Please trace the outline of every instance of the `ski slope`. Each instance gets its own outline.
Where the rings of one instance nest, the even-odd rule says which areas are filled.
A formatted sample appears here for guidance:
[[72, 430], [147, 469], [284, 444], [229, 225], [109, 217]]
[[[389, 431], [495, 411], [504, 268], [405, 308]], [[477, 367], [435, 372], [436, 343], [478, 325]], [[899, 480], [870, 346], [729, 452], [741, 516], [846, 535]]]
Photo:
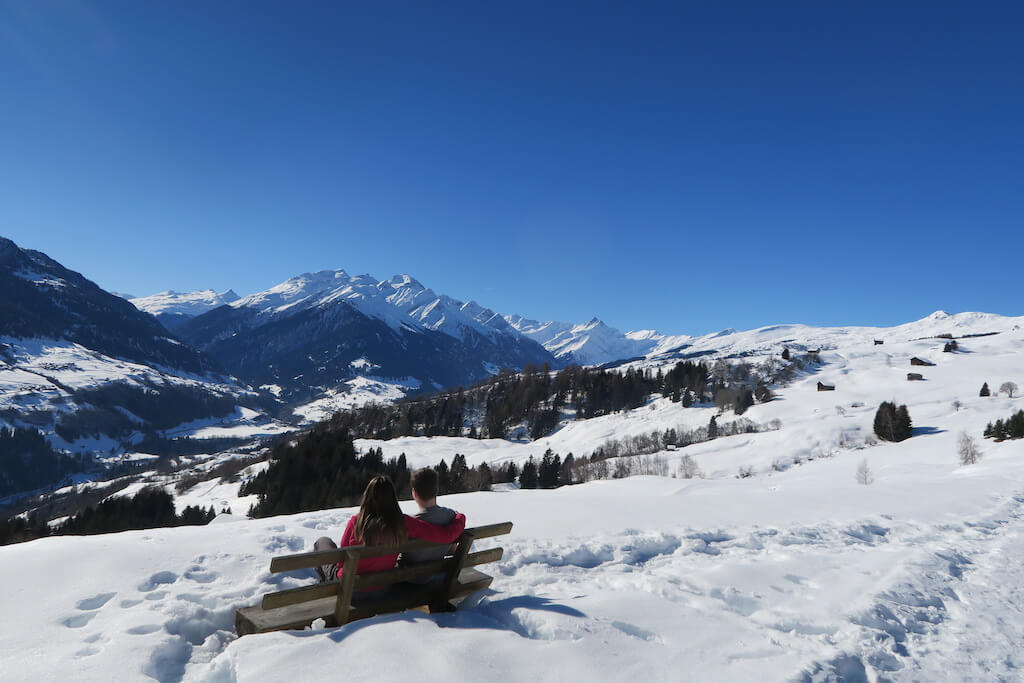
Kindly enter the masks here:
[[[233, 637], [233, 612], [266, 592], [310, 583], [312, 572], [270, 576], [269, 557], [308, 549], [319, 535], [339, 536], [353, 508], [255, 520], [225, 514], [206, 527], [149, 530], [101, 536], [52, 538], [0, 548], [0, 571], [8, 614], [18, 616], [0, 631], [0, 679], [27, 682], [72, 672], [76, 680], [292, 681], [341, 675], [354, 680], [483, 680], [820, 681], [1019, 680], [1024, 632], [1024, 442], [982, 441], [984, 424], [1024, 407], [1024, 398], [978, 397], [980, 385], [1024, 380], [1024, 333], [1011, 325], [994, 336], [962, 339], [959, 353], [941, 353], [943, 340], [918, 338], [914, 331], [875, 347], [870, 334], [840, 335], [822, 349], [823, 364], [746, 413], [755, 422], [781, 421], [779, 430], [724, 438], [665, 453], [673, 468], [683, 455], [693, 455], [707, 478], [633, 477], [543, 491], [507, 490], [447, 496], [441, 502], [467, 513], [471, 524], [514, 521], [492, 588], [455, 615], [386, 615], [336, 629]], [[608, 439], [688, 424], [705, 425], [715, 409], [689, 408], [658, 399], [637, 410], [568, 424], [537, 444], [441, 438], [359, 442], [362, 448], [380, 445], [389, 457], [405, 451], [411, 465], [432, 464], [464, 452], [470, 464], [540, 456], [545, 448], [585, 455]], [[908, 405], [916, 435], [900, 444], [873, 444], [869, 436], [877, 403], [892, 399]], [[233, 488], [206, 482], [182, 495], [191, 505], [226, 501]], [[956, 444], [962, 430], [978, 439], [984, 458], [977, 465], [959, 466]], [[927, 357], [937, 365], [918, 369], [926, 381], [906, 382], [910, 356]], [[866, 459], [876, 479], [870, 487], [856, 483], [855, 470]], [[816, 392], [817, 381], [836, 385], [836, 392]], [[736, 478], [740, 466], [754, 468], [754, 477]], [[774, 343], [764, 343], [763, 353], [778, 354]], [[757, 362], [755, 339], [745, 349]], [[984, 319], [967, 333], [986, 332]]]

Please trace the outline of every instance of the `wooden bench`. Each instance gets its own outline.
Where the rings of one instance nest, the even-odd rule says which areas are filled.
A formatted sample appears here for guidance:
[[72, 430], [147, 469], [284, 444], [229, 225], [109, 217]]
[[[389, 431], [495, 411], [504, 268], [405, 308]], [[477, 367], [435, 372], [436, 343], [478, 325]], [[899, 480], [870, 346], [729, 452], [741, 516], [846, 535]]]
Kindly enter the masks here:
[[[508, 534], [512, 527], [511, 521], [466, 529], [454, 544], [438, 544], [423, 540], [410, 540], [398, 545], [370, 546], [363, 545], [271, 558], [270, 573], [285, 572], [338, 563], [345, 569], [337, 581], [316, 584], [265, 594], [260, 605], [238, 609], [236, 613], [236, 632], [240, 635], [290, 629], [302, 629], [318, 618], [323, 618], [327, 626], [335, 626], [381, 614], [427, 608], [430, 612], [451, 611], [469, 594], [489, 587], [494, 577], [472, 568], [502, 559], [502, 547], [470, 552], [474, 540]], [[361, 559], [438, 547], [447, 545], [449, 550], [442, 560], [359, 575], [347, 567], [356, 568]], [[439, 574], [427, 584], [413, 582], [426, 580]], [[381, 591], [367, 590], [383, 587], [389, 588]]]

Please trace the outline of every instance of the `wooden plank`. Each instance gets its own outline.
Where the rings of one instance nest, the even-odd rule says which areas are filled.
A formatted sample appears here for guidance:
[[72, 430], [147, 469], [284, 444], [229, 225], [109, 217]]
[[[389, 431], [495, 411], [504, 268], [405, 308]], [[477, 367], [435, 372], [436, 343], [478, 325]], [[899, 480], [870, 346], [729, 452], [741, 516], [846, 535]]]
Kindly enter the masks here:
[[270, 573], [276, 573], [311, 568], [322, 565], [337, 564], [343, 561], [343, 549], [332, 549], [271, 558]]
[[439, 599], [431, 603], [431, 612], [435, 611], [435, 605], [439, 610], [442, 604], [447, 604], [450, 597], [458, 581], [459, 574], [463, 570], [465, 561], [474, 540], [473, 534], [468, 532], [463, 534], [460, 540], [454, 556], [454, 562], [443, 582], [443, 589], [439, 595]]
[[[312, 552], [271, 558], [270, 573], [276, 573], [310, 568], [326, 564], [335, 564], [343, 562], [343, 553], [347, 548]], [[421, 539], [414, 539], [403, 543], [380, 546], [350, 546], [349, 548], [360, 548], [362, 558], [379, 556], [424, 549], [451, 544], [435, 543]], [[513, 525], [512, 521], [467, 529], [464, 533], [472, 534], [477, 539], [486, 538], [509, 533]]]
[[471, 567], [487, 563], [498, 561], [503, 558], [503, 548], [497, 547], [468, 554], [463, 563], [463, 567]]
[[259, 605], [236, 610], [236, 632], [240, 635], [290, 629], [300, 630], [308, 626], [317, 618], [323, 618], [328, 626], [338, 626], [334, 614], [335, 598], [324, 598], [318, 600], [271, 610], [263, 610]]
[[359, 575], [356, 581], [355, 590], [360, 591], [391, 585], [395, 583], [412, 581], [418, 579], [424, 579], [444, 571], [451, 565], [452, 559], [445, 559], [422, 564]]
[[272, 609], [328, 597], [338, 596], [340, 584], [337, 580], [332, 582], [321, 583], [265, 594], [261, 604], [263, 609]]
[[354, 548], [349, 548], [344, 551], [344, 565], [347, 569], [342, 573], [334, 614], [338, 624], [347, 623], [355, 582], [357, 578], [356, 570], [360, 557], [359, 546]]
[[464, 533], [470, 534], [477, 540], [510, 533], [514, 523], [510, 522], [499, 523], [466, 529]]

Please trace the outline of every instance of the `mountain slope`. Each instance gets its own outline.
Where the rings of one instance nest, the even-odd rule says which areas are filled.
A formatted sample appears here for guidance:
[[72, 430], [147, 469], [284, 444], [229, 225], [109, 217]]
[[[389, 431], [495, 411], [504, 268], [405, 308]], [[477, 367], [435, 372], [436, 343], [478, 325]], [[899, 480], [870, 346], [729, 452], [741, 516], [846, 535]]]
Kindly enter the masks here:
[[[155, 318], [39, 252], [22, 249], [9, 240], [0, 238], [0, 426], [38, 429], [55, 448], [70, 454], [117, 458], [139, 440], [182, 423], [239, 413], [239, 404], [258, 405], [262, 400], [251, 390], [225, 374], [213, 359], [173, 337]], [[2, 473], [13, 481], [17, 472]], [[19, 466], [14, 458], [7, 465]], [[32, 468], [27, 459], [21, 465]]]
[[41, 252], [21, 249], [10, 240], [0, 237], [0, 336], [19, 338], [61, 338], [106, 355], [147, 364], [159, 365], [197, 373], [215, 370], [216, 366], [200, 353], [175, 339], [150, 315], [140, 311], [126, 300], [105, 291], [78, 273], [67, 269]]

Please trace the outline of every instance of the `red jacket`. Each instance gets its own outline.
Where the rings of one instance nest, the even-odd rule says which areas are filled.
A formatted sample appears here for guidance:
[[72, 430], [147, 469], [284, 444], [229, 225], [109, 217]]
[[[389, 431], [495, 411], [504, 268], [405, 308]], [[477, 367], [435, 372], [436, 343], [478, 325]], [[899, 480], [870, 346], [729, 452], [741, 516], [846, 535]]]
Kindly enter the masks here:
[[[423, 539], [439, 543], [451, 543], [458, 539], [465, 529], [466, 519], [465, 515], [457, 513], [451, 522], [444, 526], [434, 525], [404, 514], [407, 535], [409, 539]], [[356, 573], [361, 574], [394, 569], [399, 554], [360, 559]], [[350, 518], [341, 539], [340, 547], [359, 545], [363, 542], [356, 537], [355, 526], [358, 518], [358, 514]], [[342, 575], [343, 567], [339, 566], [338, 579]]]

